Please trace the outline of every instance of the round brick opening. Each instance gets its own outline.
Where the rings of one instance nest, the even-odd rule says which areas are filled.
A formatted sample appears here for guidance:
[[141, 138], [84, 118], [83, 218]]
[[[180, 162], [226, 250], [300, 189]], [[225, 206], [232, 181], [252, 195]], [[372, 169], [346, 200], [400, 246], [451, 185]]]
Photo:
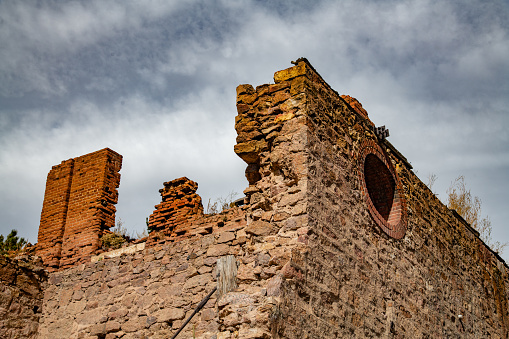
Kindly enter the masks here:
[[374, 206], [381, 216], [387, 221], [389, 217], [392, 208], [395, 190], [395, 182], [390, 171], [386, 166], [379, 158], [372, 154], [368, 154], [365, 159], [364, 164], [364, 177], [368, 194]]
[[371, 216], [381, 229], [390, 236], [397, 239], [402, 239], [406, 231], [407, 220], [406, 203], [404, 198], [401, 193], [401, 185], [398, 177], [388, 157], [379, 145], [373, 141], [366, 141], [361, 148], [358, 159], [358, 165], [360, 181], [366, 202]]

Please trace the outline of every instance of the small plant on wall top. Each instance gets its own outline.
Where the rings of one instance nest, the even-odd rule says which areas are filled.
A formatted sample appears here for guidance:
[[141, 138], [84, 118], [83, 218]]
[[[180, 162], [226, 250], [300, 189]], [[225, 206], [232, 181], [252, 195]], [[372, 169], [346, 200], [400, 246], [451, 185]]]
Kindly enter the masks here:
[[225, 197], [221, 197], [217, 198], [213, 203], [209, 198], [205, 214], [215, 214], [220, 213], [234, 206], [235, 197], [239, 194], [236, 192], [232, 191]]
[[129, 236], [127, 234], [127, 229], [123, 226], [123, 222], [120, 218], [117, 222], [116, 226], [112, 229], [112, 233], [105, 234], [101, 239], [102, 247], [106, 249], [116, 249], [120, 248], [123, 244], [129, 240]]

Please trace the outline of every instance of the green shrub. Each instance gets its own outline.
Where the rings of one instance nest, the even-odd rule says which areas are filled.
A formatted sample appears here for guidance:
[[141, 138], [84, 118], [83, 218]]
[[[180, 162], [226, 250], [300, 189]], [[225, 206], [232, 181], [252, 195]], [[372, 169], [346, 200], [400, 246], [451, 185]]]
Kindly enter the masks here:
[[105, 234], [101, 239], [102, 245], [103, 248], [110, 249], [117, 249], [121, 247], [126, 241], [127, 240], [123, 237], [115, 233]]
[[116, 226], [112, 229], [112, 233], [105, 234], [101, 239], [102, 247], [106, 249], [117, 249], [121, 247], [124, 243], [128, 241], [129, 237], [127, 234], [127, 228], [123, 227], [123, 223], [120, 218], [117, 222]]

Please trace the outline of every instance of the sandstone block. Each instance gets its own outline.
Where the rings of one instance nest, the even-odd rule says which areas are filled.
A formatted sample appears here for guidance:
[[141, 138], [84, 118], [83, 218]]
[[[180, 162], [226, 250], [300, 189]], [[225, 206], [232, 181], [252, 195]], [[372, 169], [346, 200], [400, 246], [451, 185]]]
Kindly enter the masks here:
[[217, 315], [215, 309], [209, 308], [210, 309], [205, 309], [201, 311], [201, 317], [202, 321], [206, 321], [214, 319], [216, 316]]
[[100, 335], [104, 335], [107, 333], [105, 324], [96, 324], [94, 325], [93, 325], [89, 328], [90, 334], [96, 336]]
[[227, 327], [232, 327], [238, 325], [242, 323], [242, 319], [240, 315], [238, 313], [234, 312], [233, 312], [222, 318], [222, 324]]
[[256, 236], [268, 235], [271, 231], [273, 226], [269, 223], [265, 221], [261, 220], [256, 220], [258, 221], [253, 221], [251, 224], [246, 227], [245, 232]]
[[286, 80], [289, 80], [296, 77], [301, 76], [306, 74], [306, 68], [308, 67], [305, 62], [299, 62], [298, 65], [289, 68], [284, 70], [279, 71], [274, 74], [274, 82], [277, 84]]
[[182, 309], [178, 308], [167, 308], [157, 311], [152, 315], [156, 317], [158, 322], [171, 322], [175, 320], [180, 320], [184, 318], [185, 317], [185, 313]]
[[119, 331], [121, 327], [119, 322], [115, 321], [110, 321], [105, 324], [105, 328], [107, 333]]
[[215, 257], [225, 255], [229, 253], [230, 247], [226, 244], [217, 244], [209, 247], [206, 253], [206, 256], [209, 257]]
[[235, 153], [244, 160], [247, 164], [256, 163], [259, 159], [259, 154], [263, 151], [267, 150], [268, 146], [266, 140], [252, 140], [247, 142], [236, 144], [234, 148]]
[[295, 278], [298, 279], [302, 279], [302, 273], [292, 266], [290, 262], [287, 262], [283, 267], [281, 271], [281, 274], [283, 278], [287, 279], [291, 279]]
[[144, 329], [146, 326], [146, 316], [140, 316], [142, 317], [137, 317], [130, 319], [126, 322], [121, 325], [121, 329], [127, 333], [131, 332], [135, 332]]
[[260, 328], [255, 328], [241, 327], [239, 330], [239, 338], [251, 339], [262, 338], [269, 338], [272, 336], [268, 332]]
[[254, 298], [250, 295], [246, 293], [234, 292], [229, 292], [221, 297], [218, 301], [217, 303], [219, 308], [221, 308], [227, 305], [246, 306], [250, 305], [254, 303]]
[[248, 84], [237, 85], [236, 92], [237, 96], [244, 94], [253, 94], [255, 91], [252, 85]]
[[220, 234], [216, 241], [217, 241], [218, 244], [223, 243], [229, 242], [235, 239], [235, 237], [234, 233], [230, 232], [224, 232]]
[[199, 286], [205, 287], [206, 285], [212, 281], [212, 276], [209, 274], [204, 274], [202, 275], [198, 275], [191, 278], [186, 281], [183, 288], [186, 289], [190, 289]]
[[258, 279], [255, 274], [253, 265], [252, 264], [244, 265], [246, 264], [241, 264], [238, 269], [237, 275], [237, 279], [241, 281], [253, 281]]
[[230, 331], [223, 331], [225, 332], [221, 332], [217, 333], [216, 338], [217, 339], [230, 339], [232, 334], [231, 333]]
[[81, 313], [76, 316], [76, 321], [80, 324], [86, 325], [95, 324], [99, 323], [103, 317], [103, 316], [102, 312], [98, 312], [97, 310], [91, 310], [89, 311], [85, 311]]

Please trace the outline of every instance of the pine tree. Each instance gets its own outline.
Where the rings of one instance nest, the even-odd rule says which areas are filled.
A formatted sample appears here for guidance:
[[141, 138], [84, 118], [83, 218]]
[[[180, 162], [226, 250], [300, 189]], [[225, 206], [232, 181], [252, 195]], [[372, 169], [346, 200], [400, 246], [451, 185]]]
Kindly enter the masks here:
[[5, 253], [3, 252], [12, 251], [20, 251], [27, 242], [24, 238], [19, 238], [17, 235], [17, 230], [13, 229], [7, 236], [4, 241], [4, 236], [0, 234], [0, 252]]

